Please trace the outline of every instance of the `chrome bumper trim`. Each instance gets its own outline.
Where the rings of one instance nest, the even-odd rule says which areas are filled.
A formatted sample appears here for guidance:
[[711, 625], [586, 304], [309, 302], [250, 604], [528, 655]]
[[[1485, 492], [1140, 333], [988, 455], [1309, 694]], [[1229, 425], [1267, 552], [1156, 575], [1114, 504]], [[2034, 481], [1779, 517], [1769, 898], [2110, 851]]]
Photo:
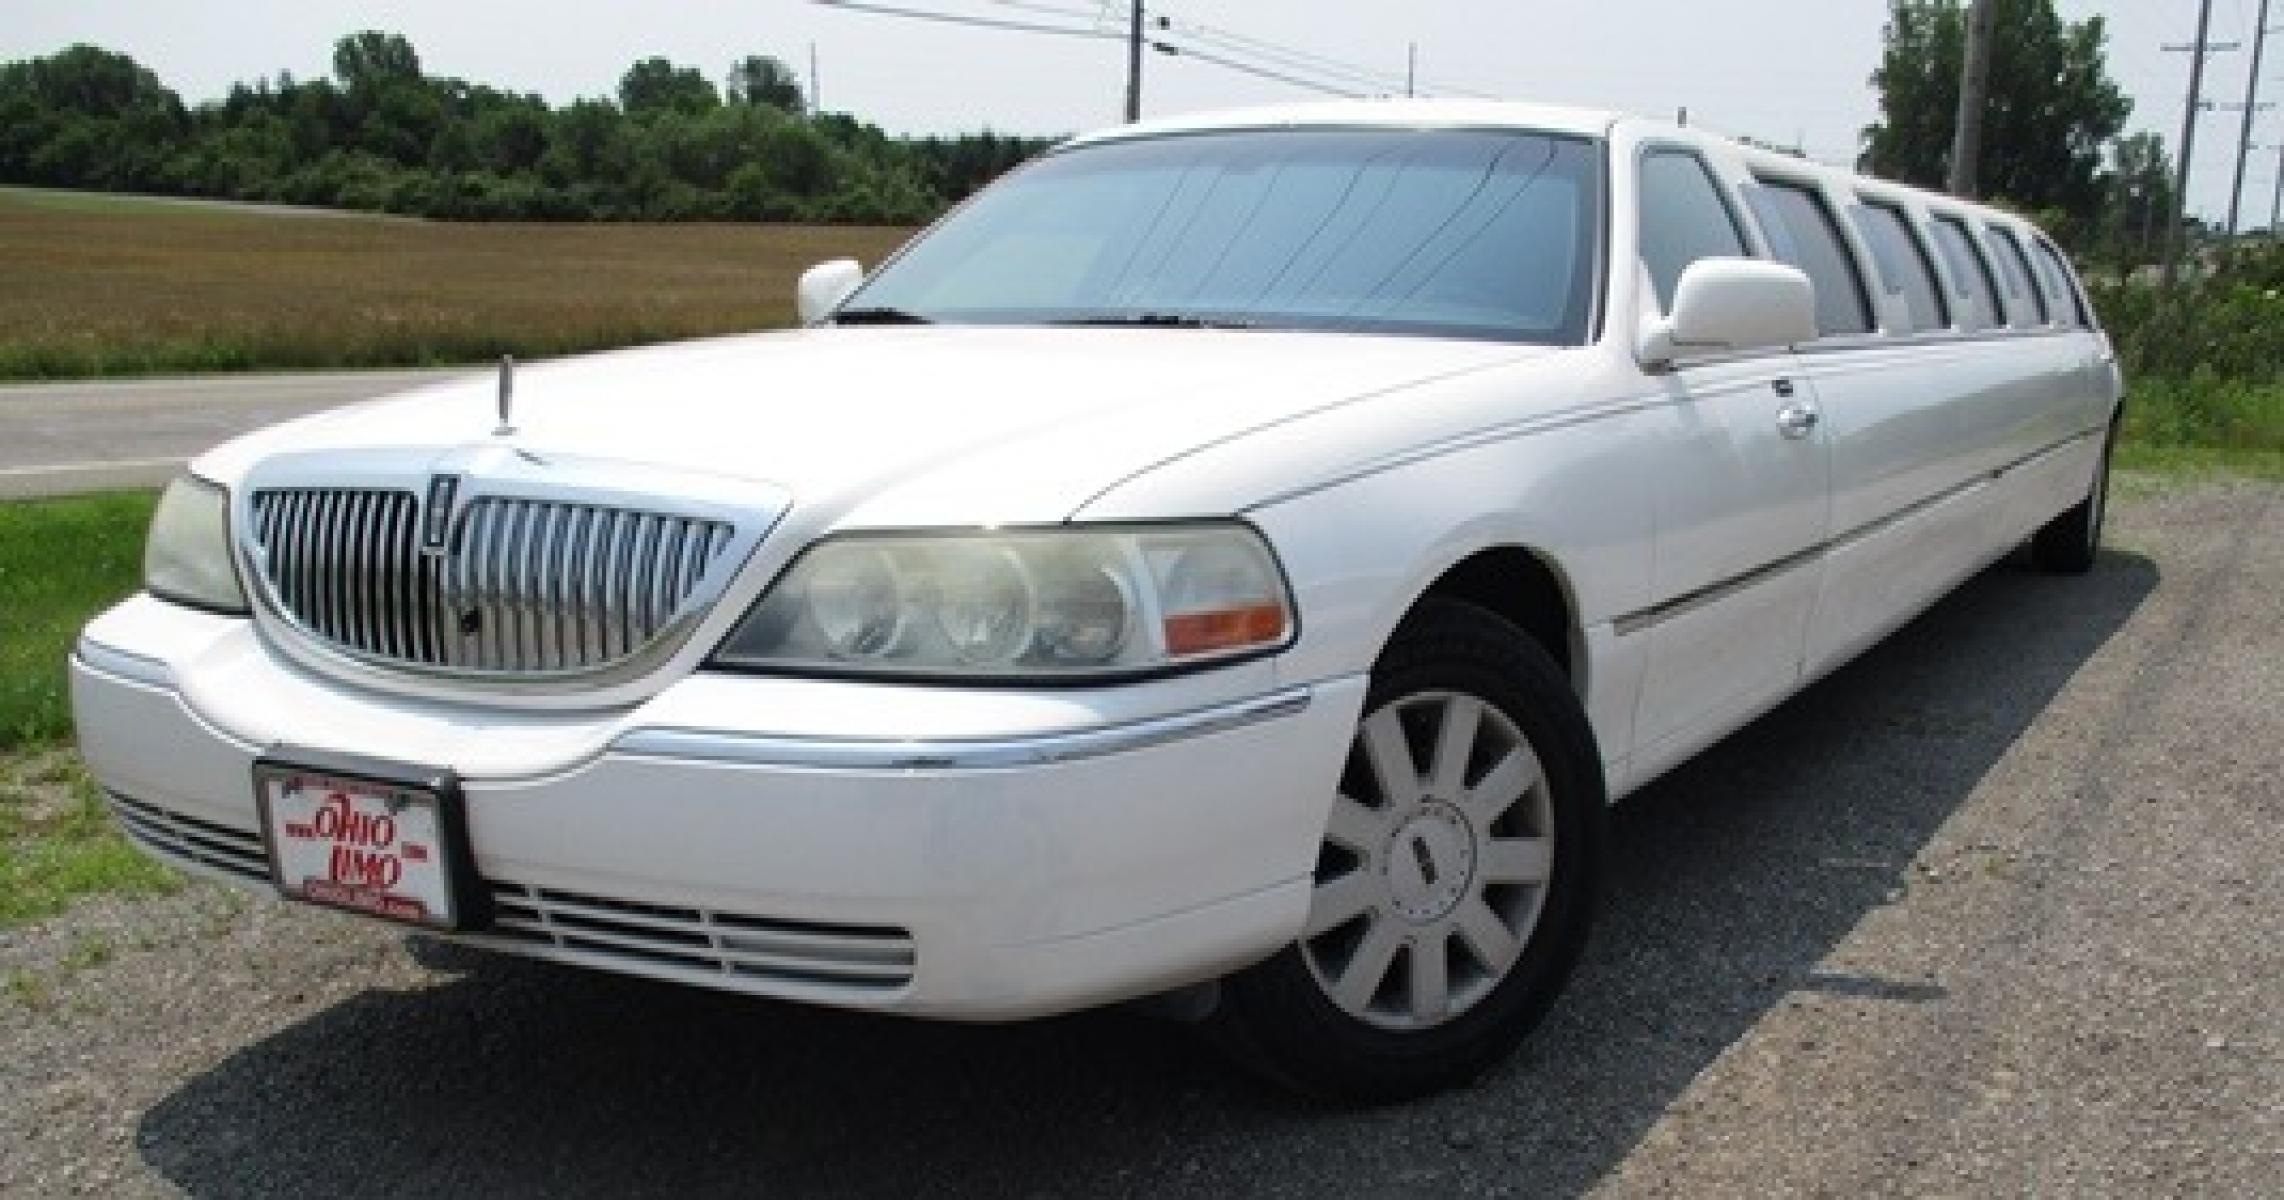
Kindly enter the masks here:
[[107, 646], [82, 636], [74, 647], [73, 656], [80, 664], [95, 672], [156, 688], [173, 689], [172, 671], [165, 663], [157, 659]]
[[1310, 687], [1297, 687], [1228, 704], [1129, 723], [1022, 737], [932, 740], [785, 737], [729, 731], [671, 728], [639, 729], [618, 737], [608, 752], [621, 755], [761, 766], [872, 771], [1006, 769], [1056, 764], [1127, 752], [1236, 729], [1306, 711], [1314, 695]]

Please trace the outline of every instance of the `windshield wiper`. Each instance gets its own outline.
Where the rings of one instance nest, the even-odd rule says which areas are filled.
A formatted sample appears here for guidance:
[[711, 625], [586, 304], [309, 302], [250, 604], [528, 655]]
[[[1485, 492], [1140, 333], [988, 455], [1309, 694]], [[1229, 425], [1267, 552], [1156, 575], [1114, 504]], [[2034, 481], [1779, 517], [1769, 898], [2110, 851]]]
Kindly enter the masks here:
[[921, 325], [934, 323], [931, 319], [905, 310], [891, 307], [860, 307], [840, 310], [831, 316], [832, 323], [836, 325]]
[[1124, 327], [1245, 329], [1254, 328], [1254, 322], [1238, 319], [1214, 318], [1167, 312], [1140, 312], [1124, 314], [1106, 314], [1051, 320], [1047, 324], [1057, 326], [1088, 327]]

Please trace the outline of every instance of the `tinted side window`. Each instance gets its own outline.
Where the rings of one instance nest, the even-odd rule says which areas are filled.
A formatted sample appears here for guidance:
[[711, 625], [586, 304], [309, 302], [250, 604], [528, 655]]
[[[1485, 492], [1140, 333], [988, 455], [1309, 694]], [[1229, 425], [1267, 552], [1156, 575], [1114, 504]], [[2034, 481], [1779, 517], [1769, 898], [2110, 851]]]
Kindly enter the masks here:
[[2091, 326], [2080, 293], [2071, 285], [2071, 272], [2057, 251], [2047, 242], [2040, 240], [2034, 243], [2041, 276], [2049, 285], [2055, 296], [2054, 310], [2061, 320], [2083, 327]]
[[2009, 231], [1986, 225], [1986, 230], [1999, 247], [1997, 257], [2008, 295], [2020, 301], [2014, 306], [2016, 317], [2013, 323], [2019, 327], [2028, 327], [2046, 323], [2050, 318], [2045, 297], [2032, 284], [2030, 265], [2020, 245]]
[[1973, 328], [1986, 328], [2005, 324], [1997, 296], [1997, 283], [1982, 253], [1967, 236], [1963, 226], [1955, 217], [1939, 217], [1934, 226], [1937, 243], [1954, 278], [1960, 297], [1967, 301], [1967, 323]]
[[1745, 257], [1750, 256], [1734, 218], [1701, 159], [1692, 152], [1653, 149], [1642, 158], [1640, 168], [1640, 255], [1652, 278], [1661, 309], [1669, 310], [1679, 277], [1690, 263], [1705, 257]]
[[1873, 327], [1869, 303], [1859, 270], [1824, 202], [1814, 192], [1799, 185], [1765, 182], [1748, 194], [1779, 259], [1806, 272], [1814, 286], [1819, 334], [1823, 336], [1868, 333]]
[[1932, 266], [1921, 243], [1897, 209], [1885, 204], [1871, 203], [1855, 210], [1856, 221], [1874, 252], [1887, 291], [1904, 295], [1914, 332], [1945, 328], [1949, 323], [1949, 315]]

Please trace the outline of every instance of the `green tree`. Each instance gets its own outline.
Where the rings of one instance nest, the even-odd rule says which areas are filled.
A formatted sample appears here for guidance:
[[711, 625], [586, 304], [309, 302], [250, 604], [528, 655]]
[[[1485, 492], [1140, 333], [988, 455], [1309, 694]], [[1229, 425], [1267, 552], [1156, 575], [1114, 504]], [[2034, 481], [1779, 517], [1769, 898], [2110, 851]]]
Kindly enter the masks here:
[[800, 80], [778, 60], [755, 54], [732, 66], [729, 104], [699, 72], [654, 58], [632, 66], [617, 99], [581, 99], [555, 110], [541, 98], [425, 73], [416, 50], [400, 35], [368, 30], [337, 40], [333, 76], [302, 81], [284, 73], [231, 87], [222, 98], [189, 109], [150, 72], [126, 56], [87, 45], [0, 67], [0, 181], [331, 205], [465, 219], [745, 219], [910, 222], [925, 219], [1051, 143], [984, 133], [950, 138], [897, 138], [848, 114], [804, 115]]
[[86, 45], [75, 45], [46, 58], [0, 66], [0, 177], [59, 187], [132, 188], [155, 186], [190, 120], [178, 98], [149, 71], [127, 56]]
[[333, 59], [335, 75], [347, 86], [353, 88], [376, 86], [390, 82], [417, 82], [423, 78], [419, 57], [408, 40], [400, 35], [376, 31], [363, 31], [342, 37], [336, 43]]
[[726, 94], [732, 104], [767, 106], [798, 116], [806, 111], [807, 101], [802, 81], [784, 62], [768, 55], [749, 55], [732, 65], [726, 80]]
[[[2106, 27], [2100, 15], [2070, 24], [2057, 17], [2052, 0], [1995, 0], [1997, 7], [1978, 171], [1981, 192], [2031, 210], [2058, 209], [2080, 228], [2092, 228], [2103, 202], [2102, 149], [2123, 127], [2133, 105], [2106, 73]], [[1881, 118], [1864, 130], [1863, 170], [1939, 190], [1947, 175], [1964, 49], [1966, 12], [1961, 0], [1893, 0], [1884, 33], [1886, 53], [1870, 80], [1880, 94]]]
[[2101, 241], [2103, 253], [2125, 271], [2156, 260], [2161, 248], [2165, 221], [2173, 206], [2173, 168], [2159, 135], [2145, 132], [2123, 138], [2112, 144]]
[[663, 57], [653, 57], [636, 62], [622, 77], [618, 91], [620, 105], [627, 114], [637, 116], [660, 112], [700, 113], [718, 106], [721, 100], [712, 83], [696, 68], [678, 67]]
[[535, 168], [548, 147], [548, 126], [545, 110], [519, 105], [498, 105], [485, 109], [467, 124], [476, 153], [490, 169], [507, 174], [523, 173]]

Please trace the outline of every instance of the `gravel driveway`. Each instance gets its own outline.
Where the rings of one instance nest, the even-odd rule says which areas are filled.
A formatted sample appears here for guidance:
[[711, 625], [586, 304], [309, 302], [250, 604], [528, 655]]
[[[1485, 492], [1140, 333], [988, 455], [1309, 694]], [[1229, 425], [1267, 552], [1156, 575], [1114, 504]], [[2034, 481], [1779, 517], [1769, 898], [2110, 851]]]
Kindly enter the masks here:
[[2202, 482], [2121, 501], [2111, 551], [2090, 578], [2058, 581], [2007, 563], [1971, 582], [1912, 627], [1619, 810], [1607, 917], [1572, 989], [1519, 1059], [1471, 1090], [1406, 1107], [1347, 1113], [1296, 1106], [1227, 1069], [1180, 1027], [1111, 1013], [1001, 1029], [935, 1026], [806, 1010], [448, 951], [357, 922], [196, 887], [160, 901], [96, 904], [0, 939], [0, 968], [31, 982], [0, 1002], [0, 1193], [391, 1194], [1308, 1195], [2273, 1194], [2284, 1160], [2284, 486]]

